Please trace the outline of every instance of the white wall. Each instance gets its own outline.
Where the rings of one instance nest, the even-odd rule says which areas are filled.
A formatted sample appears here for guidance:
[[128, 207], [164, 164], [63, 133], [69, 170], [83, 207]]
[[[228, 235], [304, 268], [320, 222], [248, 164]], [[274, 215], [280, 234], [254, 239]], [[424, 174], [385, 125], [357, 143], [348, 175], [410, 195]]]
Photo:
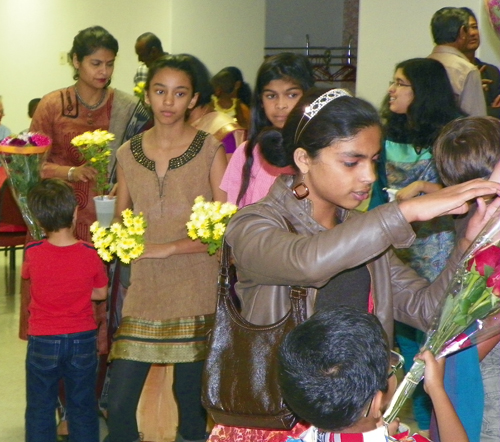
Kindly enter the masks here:
[[137, 66], [137, 60], [134, 50], [135, 39], [142, 33], [148, 31], [156, 33], [162, 41], [164, 50], [173, 53], [190, 52], [199, 57], [214, 72], [228, 65], [236, 65], [243, 71], [246, 80], [253, 84], [256, 70], [262, 61], [263, 53], [265, 25], [265, 0], [142, 0], [138, 2], [131, 0], [0, 0], [0, 16], [2, 23], [0, 27], [0, 93], [3, 97], [6, 115], [2, 122], [16, 133], [28, 127], [27, 106], [30, 99], [41, 96], [53, 90], [72, 84], [72, 69], [65, 63], [60, 65], [60, 55], [70, 50], [73, 38], [78, 31], [92, 25], [101, 25], [118, 39], [120, 46], [112, 86], [128, 92], [132, 91], [133, 86], [132, 79]]
[[481, 59], [498, 66], [500, 62], [500, 41], [493, 32], [488, 21], [482, 0], [461, 0], [458, 5], [448, 0], [385, 0], [381, 1], [365, 0], [360, 0], [360, 19], [358, 53], [357, 95], [368, 100], [378, 108], [386, 92], [396, 64], [406, 59], [417, 57], [426, 57], [432, 51], [433, 43], [430, 31], [430, 21], [433, 14], [442, 7], [448, 6], [469, 7], [474, 11], [478, 18], [482, 41], [481, 47], [477, 53]]

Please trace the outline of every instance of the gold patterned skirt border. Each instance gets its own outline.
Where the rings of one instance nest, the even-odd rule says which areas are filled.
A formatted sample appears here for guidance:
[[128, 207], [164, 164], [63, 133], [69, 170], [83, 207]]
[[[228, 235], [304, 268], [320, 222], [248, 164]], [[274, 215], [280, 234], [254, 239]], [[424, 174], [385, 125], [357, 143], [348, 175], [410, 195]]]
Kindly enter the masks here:
[[114, 337], [109, 359], [124, 359], [152, 363], [167, 364], [199, 361], [205, 359], [207, 348], [207, 336], [213, 325], [214, 315], [204, 315], [192, 317], [180, 318], [163, 321], [153, 321], [128, 317], [123, 318], [119, 328]]

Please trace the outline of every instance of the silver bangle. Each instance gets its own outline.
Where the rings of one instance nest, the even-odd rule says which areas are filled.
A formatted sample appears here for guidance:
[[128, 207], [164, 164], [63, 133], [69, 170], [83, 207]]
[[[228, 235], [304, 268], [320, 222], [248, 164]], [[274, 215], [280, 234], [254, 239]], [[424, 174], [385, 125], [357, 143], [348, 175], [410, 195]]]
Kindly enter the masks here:
[[76, 168], [77, 167], [70, 167], [70, 169], [68, 171], [67, 178], [69, 182], [72, 182], [73, 181], [73, 177], [74, 171]]

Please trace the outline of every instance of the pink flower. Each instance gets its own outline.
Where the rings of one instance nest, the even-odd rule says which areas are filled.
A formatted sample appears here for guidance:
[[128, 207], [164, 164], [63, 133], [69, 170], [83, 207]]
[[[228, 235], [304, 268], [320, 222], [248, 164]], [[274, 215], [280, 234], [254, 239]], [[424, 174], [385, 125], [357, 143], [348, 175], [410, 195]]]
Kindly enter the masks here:
[[50, 144], [51, 144], [51, 140], [49, 137], [42, 135], [38, 133], [33, 133], [35, 134], [31, 134], [30, 139], [31, 144], [35, 146], [46, 146]]
[[481, 276], [485, 276], [485, 265], [495, 270], [496, 274], [497, 267], [500, 263], [500, 247], [493, 245], [491, 245], [477, 253], [472, 259], [470, 259], [466, 270], [471, 270], [473, 263], [476, 265], [476, 269]]
[[488, 278], [486, 283], [487, 287], [492, 287], [492, 292], [495, 296], [500, 297], [500, 267], [499, 267], [497, 268], [496, 268], [493, 274]]
[[37, 133], [21, 133], [23, 134], [9, 136], [0, 142], [1, 145], [4, 145], [18, 147], [48, 147], [51, 143], [51, 139], [44, 135]]

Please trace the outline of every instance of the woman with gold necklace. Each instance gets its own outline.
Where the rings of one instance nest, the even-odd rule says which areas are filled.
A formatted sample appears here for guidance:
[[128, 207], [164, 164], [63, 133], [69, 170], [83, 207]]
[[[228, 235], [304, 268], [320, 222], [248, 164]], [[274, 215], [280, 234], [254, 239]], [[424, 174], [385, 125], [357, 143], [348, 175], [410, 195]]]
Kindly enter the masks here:
[[[109, 87], [114, 68], [114, 63], [118, 50], [118, 42], [107, 30], [99, 26], [95, 26], [80, 31], [75, 37], [68, 58], [75, 71], [74, 78], [76, 83], [68, 87], [54, 91], [43, 97], [33, 117], [30, 130], [44, 133], [52, 138], [53, 144], [42, 167], [42, 176], [46, 178], [56, 177], [69, 181], [74, 188], [78, 203], [78, 208], [75, 234], [79, 239], [90, 241], [89, 227], [96, 219], [95, 207], [93, 201], [96, 171], [84, 162], [77, 148], [71, 145], [72, 138], [85, 132], [98, 129], [107, 130], [115, 135], [115, 140], [111, 144], [113, 151], [110, 167], [111, 176], [114, 175], [116, 149], [128, 139], [150, 126], [150, 115], [141, 102], [133, 96]], [[99, 351], [105, 364], [108, 342], [106, 328], [106, 303], [95, 306], [96, 319], [99, 327], [98, 342]], [[20, 329], [20, 338], [26, 337], [27, 315], [26, 307], [29, 299], [29, 288], [24, 283], [21, 289], [22, 299]]]
[[[75, 72], [74, 78], [76, 83], [66, 88], [54, 91], [43, 97], [33, 118], [30, 130], [42, 132], [51, 137], [53, 144], [41, 171], [44, 178], [55, 177], [67, 180], [73, 185], [79, 203], [77, 219], [76, 234], [80, 239], [89, 240], [89, 228], [96, 218], [93, 201], [96, 170], [85, 163], [77, 148], [70, 144], [72, 138], [85, 132], [100, 129], [114, 133], [116, 138], [112, 145], [115, 149], [132, 136], [142, 131], [151, 118], [137, 98], [109, 87], [114, 68], [114, 63], [118, 50], [118, 42], [110, 33], [100, 26], [95, 26], [80, 31], [74, 39], [72, 47], [68, 55]], [[113, 153], [110, 169], [115, 161]]]

